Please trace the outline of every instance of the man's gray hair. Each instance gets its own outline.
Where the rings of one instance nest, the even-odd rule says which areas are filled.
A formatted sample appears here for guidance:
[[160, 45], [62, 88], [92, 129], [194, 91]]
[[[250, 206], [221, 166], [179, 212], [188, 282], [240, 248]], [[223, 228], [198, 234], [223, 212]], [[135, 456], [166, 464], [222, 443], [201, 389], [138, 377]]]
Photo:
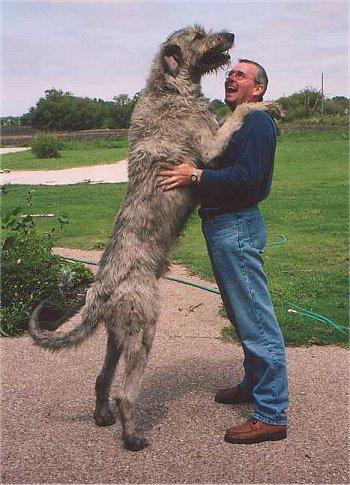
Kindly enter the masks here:
[[256, 62], [248, 59], [239, 59], [240, 64], [241, 63], [248, 63], [253, 64], [258, 68], [258, 72], [256, 76], [255, 77], [255, 82], [264, 86], [264, 90], [260, 98], [259, 97], [259, 101], [262, 101], [264, 95], [267, 89], [268, 83], [268, 77], [266, 72], [263, 66]]

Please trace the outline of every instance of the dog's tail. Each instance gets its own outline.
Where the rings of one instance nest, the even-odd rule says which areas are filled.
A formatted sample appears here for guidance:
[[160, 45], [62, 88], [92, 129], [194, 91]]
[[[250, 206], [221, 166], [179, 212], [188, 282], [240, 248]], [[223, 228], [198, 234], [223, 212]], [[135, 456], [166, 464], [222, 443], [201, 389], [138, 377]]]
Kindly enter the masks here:
[[[82, 320], [80, 324], [72, 330], [66, 333], [61, 333], [61, 332], [51, 335], [44, 333], [39, 324], [39, 315], [46, 302], [41, 302], [32, 313], [29, 324], [29, 333], [33, 339], [35, 344], [45, 349], [53, 351], [58, 351], [64, 348], [78, 347], [82, 343], [96, 331], [101, 320], [100, 313], [95, 306], [93, 299], [91, 299], [84, 307]], [[66, 319], [66, 314], [61, 320]]]

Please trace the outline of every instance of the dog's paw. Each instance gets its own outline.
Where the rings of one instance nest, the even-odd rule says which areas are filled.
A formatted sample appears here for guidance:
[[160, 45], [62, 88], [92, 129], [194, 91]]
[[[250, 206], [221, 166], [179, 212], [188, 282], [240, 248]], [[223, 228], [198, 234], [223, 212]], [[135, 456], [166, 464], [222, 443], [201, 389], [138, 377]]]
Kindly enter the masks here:
[[95, 410], [94, 416], [95, 422], [99, 427], [103, 427], [110, 426], [116, 423], [116, 418], [112, 412], [112, 411], [108, 409], [107, 411], [103, 412], [96, 412]]
[[263, 107], [261, 108], [258, 106], [262, 103], [242, 103], [236, 107], [232, 115], [233, 117], [237, 119], [237, 118], [242, 119], [242, 120], [252, 112], [258, 109], [264, 109]]
[[128, 436], [124, 436], [124, 445], [127, 450], [132, 451], [139, 451], [149, 446], [149, 444], [147, 440], [142, 436], [132, 435], [126, 435]]
[[273, 118], [278, 119], [282, 119], [286, 116], [285, 112], [279, 104], [272, 101], [264, 101], [260, 103], [259, 102], [260, 108], [261, 109], [262, 109], [271, 115]]

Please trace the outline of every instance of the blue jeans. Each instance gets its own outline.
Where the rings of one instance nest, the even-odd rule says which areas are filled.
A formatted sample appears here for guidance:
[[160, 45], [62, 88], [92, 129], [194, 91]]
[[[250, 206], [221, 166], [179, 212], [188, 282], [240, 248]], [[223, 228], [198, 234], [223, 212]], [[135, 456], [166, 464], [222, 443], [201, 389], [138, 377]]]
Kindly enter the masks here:
[[230, 321], [235, 327], [242, 344], [244, 355], [244, 378], [238, 385], [247, 396], [253, 397], [254, 405], [253, 417], [270, 424], [286, 425], [286, 409], [288, 405], [288, 389], [284, 342], [282, 334], [274, 312], [268, 288], [268, 282], [263, 269], [263, 253], [266, 243], [266, 232], [264, 220], [258, 207], [255, 206], [245, 210], [213, 216], [209, 216], [205, 208], [199, 210], [202, 220], [202, 227], [216, 280]]

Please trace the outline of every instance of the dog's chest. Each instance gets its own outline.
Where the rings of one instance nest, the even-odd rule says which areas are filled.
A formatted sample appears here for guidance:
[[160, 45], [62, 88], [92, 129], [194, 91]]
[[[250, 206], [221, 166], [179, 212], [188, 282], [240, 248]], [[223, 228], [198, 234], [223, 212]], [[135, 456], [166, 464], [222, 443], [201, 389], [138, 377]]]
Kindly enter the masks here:
[[140, 100], [134, 111], [132, 122], [130, 129], [131, 138], [137, 141], [145, 137], [153, 136], [159, 136], [172, 139], [176, 138], [177, 140], [190, 138], [195, 139], [199, 133], [202, 135], [208, 133], [208, 136], [215, 134], [218, 128], [218, 124], [214, 115], [210, 110], [207, 102], [201, 99], [188, 99], [188, 100], [173, 98], [171, 100], [163, 101], [144, 98]]

